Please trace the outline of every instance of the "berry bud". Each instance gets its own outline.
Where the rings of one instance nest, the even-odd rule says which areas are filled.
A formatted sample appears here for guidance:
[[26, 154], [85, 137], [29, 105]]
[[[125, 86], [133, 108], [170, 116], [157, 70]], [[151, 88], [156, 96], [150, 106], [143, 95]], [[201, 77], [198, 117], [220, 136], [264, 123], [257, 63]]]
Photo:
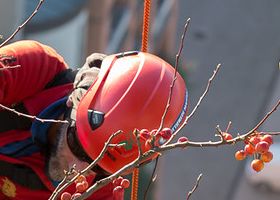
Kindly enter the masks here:
[[79, 175], [75, 181], [76, 184], [80, 182], [86, 181], [86, 177], [84, 175], [80, 175], [80, 177]]
[[249, 142], [254, 145], [255, 145], [260, 142], [260, 138], [257, 136], [252, 136], [254, 137], [250, 138]]
[[120, 186], [123, 179], [122, 175], [121, 177], [120, 175], [118, 178], [113, 181], [113, 184], [115, 187]]
[[61, 196], [61, 200], [71, 200], [71, 194], [67, 192], [63, 192]]
[[181, 143], [189, 141], [188, 140], [188, 138], [183, 136], [184, 137], [180, 137], [178, 140], [178, 143]]
[[236, 152], [235, 155], [236, 160], [244, 160], [246, 158], [246, 154], [244, 150], [240, 150]]
[[122, 180], [120, 185], [124, 188], [127, 189], [125, 188], [129, 188], [130, 184], [130, 181], [128, 179], [124, 179]]
[[269, 151], [267, 152], [266, 152], [262, 154], [261, 153], [261, 158], [260, 158], [263, 162], [267, 163], [271, 161], [273, 158], [273, 154]]
[[255, 153], [255, 149], [254, 146], [250, 145], [252, 144], [249, 144], [245, 145], [245, 146], [244, 150], [247, 155], [253, 155]]
[[73, 200], [79, 198], [81, 195], [81, 193], [76, 193], [72, 195], [71, 200]]
[[261, 171], [264, 167], [264, 165], [263, 161], [258, 159], [254, 159], [251, 163], [251, 167], [257, 172]]
[[120, 186], [118, 186], [114, 188], [113, 193], [113, 200], [119, 200], [124, 199], [124, 188]]
[[229, 140], [233, 139], [232, 135], [228, 133], [224, 132], [222, 134], [225, 140]]
[[273, 137], [270, 135], [265, 135], [261, 137], [261, 141], [265, 141], [266, 142], [270, 145], [273, 144]]
[[159, 133], [163, 139], [167, 140], [172, 136], [172, 132], [170, 128], [163, 128], [165, 129], [161, 129], [163, 130], [159, 132], [161, 133]]
[[263, 141], [262, 141], [258, 143], [257, 143], [255, 147], [256, 152], [261, 153], [267, 152], [269, 149], [269, 144], [267, 142]]
[[142, 129], [142, 131], [141, 129], [139, 133], [140, 137], [142, 137], [146, 139], [150, 139], [151, 137], [150, 132], [146, 129]]

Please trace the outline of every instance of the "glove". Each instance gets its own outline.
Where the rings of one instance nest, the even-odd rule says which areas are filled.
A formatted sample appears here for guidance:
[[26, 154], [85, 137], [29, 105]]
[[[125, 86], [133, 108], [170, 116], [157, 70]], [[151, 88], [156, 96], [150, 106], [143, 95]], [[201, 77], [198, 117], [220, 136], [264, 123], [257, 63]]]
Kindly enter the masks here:
[[79, 70], [75, 78], [74, 85], [74, 89], [70, 96], [69, 97], [67, 102], [67, 106], [70, 107], [77, 108], [78, 105], [81, 99], [86, 92], [89, 87], [90, 87], [97, 77], [100, 68], [103, 60], [106, 56], [105, 54], [95, 53], [94, 53], [89, 56], [88, 56], [84, 65]]

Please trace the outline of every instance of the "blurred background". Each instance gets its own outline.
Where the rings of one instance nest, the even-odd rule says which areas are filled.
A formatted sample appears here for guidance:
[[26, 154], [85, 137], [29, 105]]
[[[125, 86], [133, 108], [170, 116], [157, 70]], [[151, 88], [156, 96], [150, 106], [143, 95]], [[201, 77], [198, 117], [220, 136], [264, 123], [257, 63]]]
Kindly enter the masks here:
[[[152, 0], [152, 6], [149, 45], [149, 52], [159, 55], [174, 64], [185, 22], [190, 16], [191, 22], [187, 35], [183, 52], [180, 59], [180, 71], [186, 81], [189, 92], [189, 110], [191, 110], [202, 93], [210, 76], [218, 63], [222, 63], [222, 67], [213, 84], [207, 97], [181, 134], [194, 141], [204, 141], [215, 140], [215, 128], [218, 123], [224, 131], [229, 121], [233, 121], [230, 131], [233, 135], [246, 132], [251, 129], [279, 99], [280, 87], [278, 62], [280, 58], [280, 0], [241, 0], [229, 1], [213, 0], [209, 1], [201, 0]], [[109, 54], [124, 51], [140, 49], [141, 43], [143, 0], [69, 0], [65, 1], [45, 0], [41, 10], [23, 30], [19, 32], [14, 40], [25, 39], [38, 40], [55, 48], [64, 58], [70, 67], [78, 67], [82, 65], [87, 55], [93, 52], [100, 52]], [[203, 177], [197, 190], [190, 199], [197, 200], [278, 200], [280, 193], [257, 187], [248, 182], [246, 167], [247, 163], [234, 160], [234, 152], [244, 147], [241, 143], [235, 146], [227, 146], [215, 148], [179, 149], [168, 152], [160, 158], [157, 174], [157, 178], [149, 199], [162, 200], [175, 200], [186, 199], [187, 193], [194, 185], [198, 175], [203, 172]], [[6, 39], [32, 12], [38, 3], [38, 0], [0, 0], [0, 33]], [[279, 123], [280, 115], [279, 111], [274, 113], [261, 129], [268, 131], [280, 131]], [[143, 180], [142, 185], [146, 186], [153, 167], [152, 163], [144, 169], [142, 174]], [[275, 179], [280, 183], [280, 176], [275, 173]]]

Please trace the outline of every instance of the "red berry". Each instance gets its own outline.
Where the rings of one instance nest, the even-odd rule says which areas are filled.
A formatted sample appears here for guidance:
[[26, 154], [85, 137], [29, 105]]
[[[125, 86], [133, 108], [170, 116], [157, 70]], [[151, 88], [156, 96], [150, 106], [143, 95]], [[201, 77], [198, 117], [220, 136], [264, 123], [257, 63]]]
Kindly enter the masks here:
[[236, 152], [235, 155], [236, 160], [244, 160], [246, 158], [246, 154], [244, 150], [240, 150]]
[[255, 147], [256, 152], [259, 153], [263, 153], [268, 151], [269, 149], [269, 145], [267, 142], [263, 141], [260, 141], [262, 142], [257, 143]]
[[150, 133], [151, 135], [155, 135], [157, 133], [157, 129], [153, 129]]
[[142, 131], [141, 129], [139, 133], [140, 137], [141, 137], [141, 136], [146, 139], [150, 139], [151, 137], [151, 136], [150, 132], [146, 129], [142, 129]]
[[113, 193], [113, 200], [120, 200], [124, 199], [124, 188], [120, 186], [118, 186], [114, 188]]
[[72, 195], [71, 200], [77, 199], [77, 198], [81, 196], [81, 193], [76, 193]]
[[120, 186], [123, 179], [122, 175], [121, 177], [120, 175], [118, 178], [113, 181], [113, 184], [115, 187]]
[[128, 179], [124, 179], [122, 180], [120, 185], [124, 188], [129, 188], [130, 184], [130, 181]]
[[261, 141], [265, 141], [266, 142], [270, 145], [273, 144], [273, 137], [270, 135], [265, 135], [261, 137]]
[[263, 161], [258, 159], [254, 159], [251, 163], [251, 167], [257, 172], [261, 171], [264, 167], [264, 162]]
[[143, 133], [149, 133], [148, 129], [141, 129], [139, 132], [140, 134]]
[[223, 132], [222, 134], [225, 140], [229, 140], [233, 139], [232, 135], [228, 133]]
[[188, 140], [188, 138], [183, 136], [184, 137], [180, 137], [178, 140], [178, 143], [181, 143], [189, 141]]
[[80, 175], [80, 177], [79, 175], [75, 181], [76, 184], [80, 182], [86, 181], [86, 177], [84, 175]]
[[170, 128], [165, 128], [161, 130], [159, 134], [160, 134], [160, 135], [163, 139], [167, 140], [172, 136], [172, 132]]
[[146, 140], [148, 141], [145, 141], [145, 148], [149, 150], [150, 148], [151, 150], [151, 144], [150, 140]]
[[261, 158], [260, 159], [264, 162], [268, 163], [269, 162], [273, 159], [273, 154], [269, 151], [267, 152], [266, 152], [262, 154], [261, 153]]
[[250, 138], [249, 143], [253, 144], [254, 145], [255, 145], [260, 142], [260, 138], [258, 136], [254, 136]]
[[249, 144], [245, 145], [245, 146], [244, 150], [247, 155], [251, 155], [255, 153], [255, 149], [254, 146], [250, 145], [252, 144]]
[[77, 183], [76, 186], [76, 190], [77, 192], [82, 193], [86, 190], [88, 186], [87, 182], [80, 182], [82, 183]]
[[61, 200], [71, 200], [71, 194], [67, 192], [63, 192], [61, 196]]

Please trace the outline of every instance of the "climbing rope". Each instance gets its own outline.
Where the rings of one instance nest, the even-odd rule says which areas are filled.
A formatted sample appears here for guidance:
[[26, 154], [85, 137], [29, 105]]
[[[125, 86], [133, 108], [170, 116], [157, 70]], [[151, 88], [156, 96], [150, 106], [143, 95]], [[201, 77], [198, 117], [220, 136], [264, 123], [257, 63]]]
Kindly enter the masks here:
[[151, 4], [151, 0], [144, 0], [144, 6], [143, 21], [142, 38], [142, 46], [141, 51], [143, 52], [147, 52], [148, 48], [148, 44], [149, 30], [150, 16]]
[[[141, 51], [143, 52], [147, 52], [148, 48], [149, 27], [150, 20], [150, 16], [151, 0], [144, 0], [144, 7], [143, 20], [142, 39], [142, 44]], [[138, 194], [139, 176], [139, 168], [135, 168], [137, 169], [134, 169], [132, 177], [132, 187], [131, 196], [131, 200], [137, 200], [138, 198]]]

